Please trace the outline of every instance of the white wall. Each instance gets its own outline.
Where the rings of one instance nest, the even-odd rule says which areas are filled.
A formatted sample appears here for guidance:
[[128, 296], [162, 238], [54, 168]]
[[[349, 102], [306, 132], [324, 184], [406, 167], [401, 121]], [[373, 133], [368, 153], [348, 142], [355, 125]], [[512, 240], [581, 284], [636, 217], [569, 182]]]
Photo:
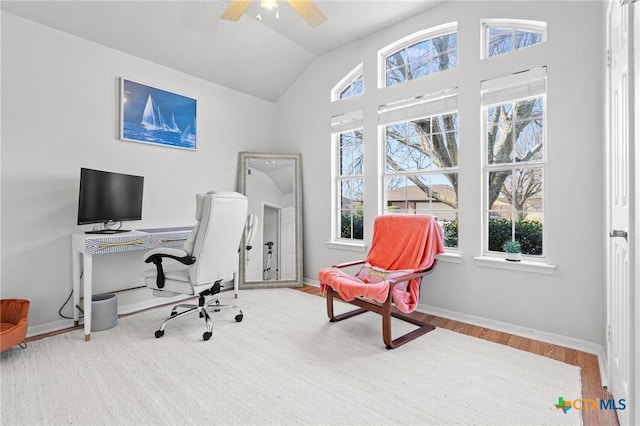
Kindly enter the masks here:
[[[377, 106], [390, 101], [433, 92], [447, 85], [456, 84], [459, 92], [460, 148], [460, 263], [440, 262], [435, 272], [423, 281], [421, 303], [460, 316], [493, 321], [590, 342], [595, 346], [604, 344], [604, 289], [605, 275], [603, 179], [604, 101], [604, 2], [456, 2], [445, 4], [318, 58], [278, 101], [278, 147], [281, 151], [302, 152], [304, 168], [304, 274], [306, 282], [317, 282], [316, 271], [320, 268], [338, 262], [362, 258], [364, 254], [330, 248], [331, 184], [330, 178], [331, 156], [330, 116], [362, 108], [364, 115], [365, 173], [365, 240], [369, 239], [372, 220], [379, 211], [377, 196]], [[482, 254], [481, 243], [482, 222], [480, 81], [535, 67], [547, 65], [548, 86], [546, 222], [548, 245], [547, 260], [557, 268], [552, 276], [475, 266], [473, 258]], [[385, 89], [377, 89], [377, 50], [416, 31], [453, 21], [459, 22], [459, 68]], [[488, 61], [480, 61], [480, 21], [484, 18], [511, 18], [539, 20], [548, 22], [548, 42]], [[330, 89], [361, 61], [364, 66], [364, 94], [338, 103], [330, 103]]]
[[[194, 225], [195, 193], [210, 190], [235, 190], [238, 151], [269, 151], [274, 149], [275, 122], [275, 105], [70, 35], [7, 13], [2, 11], [2, 208], [2, 274], [1, 289], [3, 298], [26, 298], [31, 300], [30, 329], [59, 321], [58, 311], [72, 289], [70, 242], [70, 233], [90, 229], [76, 226], [78, 187], [80, 166], [143, 175], [145, 179], [142, 221], [125, 223], [126, 227], [141, 228]], [[123, 141], [118, 138], [120, 76], [195, 98], [198, 102], [198, 146], [196, 152]], [[142, 284], [139, 274], [145, 267], [141, 252], [94, 256], [94, 292], [126, 288]], [[120, 303], [134, 303], [151, 298], [149, 290], [143, 289], [119, 294]], [[68, 305], [63, 312], [68, 316], [73, 313]], [[251, 126], [246, 125], [246, 118], [251, 118]]]

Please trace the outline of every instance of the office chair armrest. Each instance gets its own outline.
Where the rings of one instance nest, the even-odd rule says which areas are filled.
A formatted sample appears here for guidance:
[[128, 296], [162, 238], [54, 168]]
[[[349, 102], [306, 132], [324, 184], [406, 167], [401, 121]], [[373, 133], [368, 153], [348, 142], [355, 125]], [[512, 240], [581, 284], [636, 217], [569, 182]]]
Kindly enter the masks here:
[[157, 248], [159, 249], [154, 249], [148, 252], [145, 258], [145, 263], [155, 263], [157, 273], [156, 282], [157, 288], [163, 288], [164, 286], [165, 278], [162, 263], [162, 258], [169, 258], [177, 261], [183, 264], [188, 265], [195, 263], [196, 258], [187, 254], [187, 252], [183, 250], [170, 248]]
[[181, 258], [189, 255], [185, 250], [176, 248], [166, 247], [161, 247], [150, 250], [144, 254], [145, 262], [150, 263], [150, 260], [146, 260], [156, 255], [164, 256], [168, 257], [173, 256], [176, 258]]

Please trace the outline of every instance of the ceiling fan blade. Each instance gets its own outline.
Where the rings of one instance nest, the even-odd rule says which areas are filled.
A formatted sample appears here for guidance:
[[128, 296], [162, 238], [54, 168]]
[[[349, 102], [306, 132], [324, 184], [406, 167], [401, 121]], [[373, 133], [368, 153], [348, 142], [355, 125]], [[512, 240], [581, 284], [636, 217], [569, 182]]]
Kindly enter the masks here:
[[251, 3], [251, 0], [232, 0], [232, 1], [222, 14], [221, 17], [223, 19], [233, 21], [238, 21], [240, 18], [248, 8]]
[[310, 26], [315, 27], [327, 21], [327, 17], [318, 8], [311, 0], [286, 0], [301, 16]]

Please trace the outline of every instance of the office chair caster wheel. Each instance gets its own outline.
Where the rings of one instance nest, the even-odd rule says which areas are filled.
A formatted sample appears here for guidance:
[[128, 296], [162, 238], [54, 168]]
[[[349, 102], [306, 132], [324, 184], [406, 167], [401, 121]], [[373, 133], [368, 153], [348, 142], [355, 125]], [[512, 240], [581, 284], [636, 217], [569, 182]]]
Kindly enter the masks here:
[[164, 334], [164, 330], [157, 330], [155, 333], [155, 337], [158, 338], [162, 337]]
[[206, 332], [204, 333], [203, 334], [203, 340], [207, 341], [211, 338], [212, 334], [212, 332]]
[[243, 318], [243, 314], [239, 314], [235, 316], [235, 321], [237, 322], [241, 322]]

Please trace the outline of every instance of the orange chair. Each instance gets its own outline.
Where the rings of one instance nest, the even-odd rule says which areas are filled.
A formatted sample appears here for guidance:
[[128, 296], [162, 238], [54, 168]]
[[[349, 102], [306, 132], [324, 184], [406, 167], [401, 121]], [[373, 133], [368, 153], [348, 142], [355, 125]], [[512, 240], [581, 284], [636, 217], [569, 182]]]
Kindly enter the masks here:
[[[340, 321], [369, 311], [381, 314], [383, 340], [388, 349], [393, 349], [414, 339], [436, 328], [409, 315], [419, 305], [421, 278], [434, 268], [437, 262], [435, 257], [443, 252], [442, 229], [431, 216], [421, 215], [382, 215], [375, 219], [371, 248], [365, 260], [341, 264], [319, 270], [318, 275], [321, 289], [327, 299], [327, 313], [331, 322]], [[392, 340], [391, 317], [411, 323], [419, 328]], [[334, 299], [345, 301], [361, 308], [338, 315], [334, 314], [333, 303]], [[363, 265], [355, 276], [345, 273], [342, 268]]]
[[28, 325], [28, 314], [30, 305], [30, 301], [22, 299], [2, 299], [0, 302], [0, 317], [1, 321], [0, 328], [0, 351], [4, 351], [19, 344], [23, 349], [27, 346], [25, 341]]

